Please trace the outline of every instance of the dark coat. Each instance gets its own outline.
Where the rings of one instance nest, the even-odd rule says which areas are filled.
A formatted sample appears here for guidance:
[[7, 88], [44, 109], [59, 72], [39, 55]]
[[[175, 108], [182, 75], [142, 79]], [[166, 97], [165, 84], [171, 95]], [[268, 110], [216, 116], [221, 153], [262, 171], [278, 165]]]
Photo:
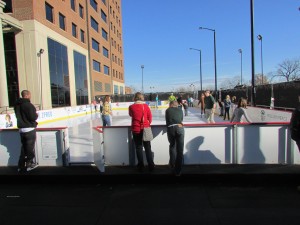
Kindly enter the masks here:
[[296, 140], [300, 140], [300, 104], [294, 111], [291, 118], [290, 122], [291, 138], [296, 141]]
[[14, 109], [17, 120], [17, 124], [18, 128], [36, 128], [38, 123], [36, 121], [38, 117], [37, 112], [36, 114], [36, 109], [29, 99], [23, 98], [19, 98], [21, 99], [18, 99], [15, 105]]

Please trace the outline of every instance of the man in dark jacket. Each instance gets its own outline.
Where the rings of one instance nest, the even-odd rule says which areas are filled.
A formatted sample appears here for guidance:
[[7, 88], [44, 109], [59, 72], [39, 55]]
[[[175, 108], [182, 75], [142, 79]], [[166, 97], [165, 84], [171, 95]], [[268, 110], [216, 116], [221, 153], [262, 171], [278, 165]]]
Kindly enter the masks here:
[[38, 117], [35, 106], [30, 102], [31, 95], [30, 91], [24, 89], [21, 93], [22, 98], [18, 99], [15, 105], [14, 109], [17, 120], [17, 126], [19, 129], [22, 146], [18, 164], [18, 171], [21, 172], [29, 171], [37, 167], [39, 165], [35, 161], [35, 153], [36, 131], [37, 123], [36, 121]]
[[300, 96], [298, 96], [299, 100], [299, 104], [298, 105], [295, 109], [292, 115], [290, 122], [291, 137], [296, 143], [298, 147], [299, 152], [300, 150]]

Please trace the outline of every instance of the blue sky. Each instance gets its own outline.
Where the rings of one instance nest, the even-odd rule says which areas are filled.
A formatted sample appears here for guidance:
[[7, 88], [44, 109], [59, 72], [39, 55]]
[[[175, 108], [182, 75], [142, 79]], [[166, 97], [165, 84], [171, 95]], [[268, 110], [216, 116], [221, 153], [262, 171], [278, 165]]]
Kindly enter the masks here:
[[[216, 30], [217, 62], [218, 88], [224, 79], [240, 76], [241, 72], [241, 58], [238, 49], [243, 49], [243, 81], [251, 81], [251, 46], [250, 13], [250, 0], [129, 0], [122, 0], [123, 33], [125, 80], [125, 85], [134, 87], [139, 92], [142, 88], [142, 72], [141, 65], [144, 65], [143, 76], [144, 91], [173, 91], [181, 87], [187, 87], [193, 83], [199, 90], [200, 72], [199, 52], [188, 49], [191, 48], [202, 49], [202, 65], [203, 87], [214, 87], [214, 54], [213, 31], [199, 30], [199, 27], [205, 27]], [[265, 74], [276, 71], [278, 64], [287, 59], [300, 59], [300, 0], [254, 0], [255, 42], [255, 74], [261, 74], [261, 42], [255, 37], [259, 34], [263, 36], [263, 70]]]

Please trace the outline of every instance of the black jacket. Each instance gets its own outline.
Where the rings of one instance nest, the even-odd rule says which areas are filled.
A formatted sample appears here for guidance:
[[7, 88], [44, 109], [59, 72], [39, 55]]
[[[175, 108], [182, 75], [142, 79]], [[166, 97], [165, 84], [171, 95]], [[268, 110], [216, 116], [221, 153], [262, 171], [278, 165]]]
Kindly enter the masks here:
[[38, 124], [36, 121], [38, 117], [37, 112], [36, 114], [36, 109], [33, 104], [31, 104], [29, 99], [23, 98], [19, 98], [21, 99], [18, 99], [15, 105], [14, 109], [17, 120], [17, 124], [18, 128], [28, 128], [37, 127], [37, 123]]
[[300, 106], [298, 106], [294, 111], [291, 118], [290, 123], [291, 134], [291, 138], [294, 140], [299, 140], [300, 138]]

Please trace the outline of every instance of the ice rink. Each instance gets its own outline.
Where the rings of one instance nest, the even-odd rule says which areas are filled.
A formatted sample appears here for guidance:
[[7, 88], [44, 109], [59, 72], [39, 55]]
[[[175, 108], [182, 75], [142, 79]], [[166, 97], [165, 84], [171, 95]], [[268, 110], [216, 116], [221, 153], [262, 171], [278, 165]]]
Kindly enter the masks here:
[[[89, 113], [84, 116], [76, 117], [49, 123], [38, 126], [38, 128], [65, 127], [69, 127], [70, 154], [70, 163], [90, 163], [94, 162], [93, 153], [93, 137], [92, 133], [93, 127], [102, 126], [102, 120], [99, 111], [98, 111], [91, 114]], [[131, 122], [131, 118], [128, 114], [128, 110], [113, 110], [112, 121], [112, 126], [130, 126]], [[200, 108], [194, 107], [190, 107], [188, 110], [188, 115], [184, 117], [184, 124], [202, 124], [207, 122], [203, 115], [201, 118]], [[153, 119], [152, 125], [165, 125], [165, 108], [159, 109], [151, 108]], [[227, 122], [229, 121], [224, 121], [222, 117], [218, 117], [216, 113], [215, 120], [217, 123], [222, 122]]]

